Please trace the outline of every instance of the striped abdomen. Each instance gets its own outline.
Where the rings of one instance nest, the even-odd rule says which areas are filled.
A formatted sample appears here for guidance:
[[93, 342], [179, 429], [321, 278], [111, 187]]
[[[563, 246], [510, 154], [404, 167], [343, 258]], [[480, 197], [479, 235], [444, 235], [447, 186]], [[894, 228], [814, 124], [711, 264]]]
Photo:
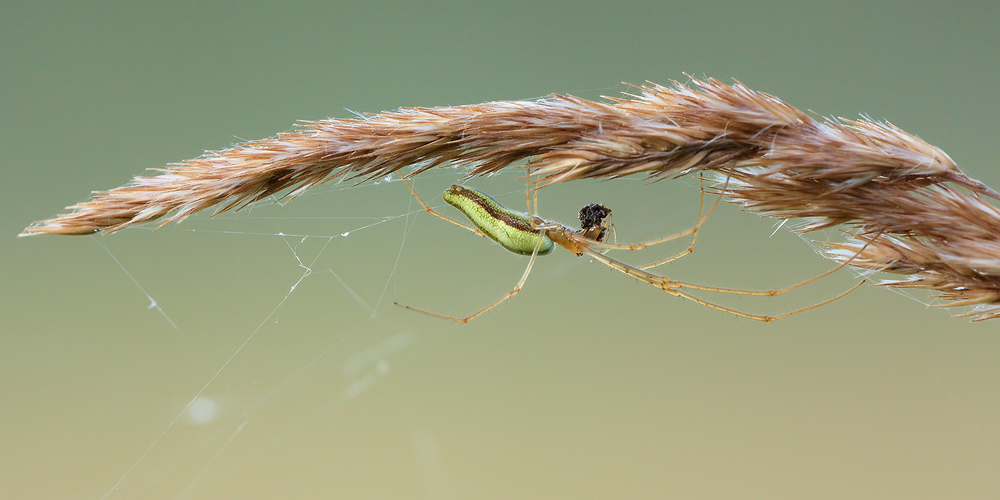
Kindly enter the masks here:
[[550, 237], [544, 236], [539, 244], [539, 231], [531, 228], [530, 215], [505, 208], [488, 195], [475, 189], [456, 185], [452, 185], [443, 195], [444, 200], [464, 213], [473, 224], [498, 243], [509, 251], [524, 255], [531, 255], [538, 244], [538, 254], [543, 255], [550, 253], [554, 246]]

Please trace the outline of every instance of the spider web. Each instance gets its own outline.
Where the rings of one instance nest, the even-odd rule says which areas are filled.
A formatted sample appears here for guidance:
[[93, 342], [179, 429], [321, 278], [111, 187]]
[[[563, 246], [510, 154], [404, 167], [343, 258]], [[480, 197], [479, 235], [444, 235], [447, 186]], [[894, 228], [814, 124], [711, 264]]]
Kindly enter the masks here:
[[[481, 307], [511, 286], [526, 262], [425, 213], [396, 174], [360, 186], [335, 181], [306, 192], [291, 202], [270, 197], [236, 213], [194, 216], [180, 224], [129, 229], [114, 236], [92, 238], [184, 347], [179, 364], [200, 375], [169, 383], [174, 409], [156, 412], [160, 424], [125, 438], [133, 458], [116, 462], [121, 472], [98, 498], [200, 497], [218, 478], [248, 466], [242, 448], [262, 436], [249, 437], [260, 420], [279, 419], [279, 424], [267, 427], [272, 447], [280, 449], [282, 441], [298, 439], [298, 429], [314, 427], [392, 375], [394, 362], [430, 339], [397, 322], [420, 316], [392, 305], [393, 300], [449, 309]], [[464, 174], [464, 169], [446, 169], [422, 174], [413, 184], [431, 206], [444, 211], [438, 192]], [[490, 193], [515, 209], [524, 199], [523, 181], [504, 173], [477, 183], [500, 187]], [[430, 434], [416, 430], [416, 459], [432, 471], [438, 452]], [[446, 287], [456, 287], [455, 279], [442, 276], [454, 268], [483, 272], [478, 288], [467, 283], [460, 300]], [[504, 277], [493, 285], [476, 251], [497, 259], [488, 266]], [[175, 271], [177, 276], [149, 275], [149, 259]], [[555, 276], [583, 263], [569, 258], [548, 271]], [[456, 259], [453, 241], [471, 242], [472, 253]], [[460, 326], [430, 318], [437, 331], [454, 332]], [[303, 403], [301, 391], [319, 386], [322, 394]], [[281, 405], [296, 405], [298, 415], [282, 415]], [[407, 283], [399, 289], [401, 267]], [[137, 261], [138, 254], [150, 254], [151, 258]]]
[[[353, 337], [376, 330], [380, 311], [391, 304], [392, 284], [416, 215], [423, 210], [411, 200], [399, 178], [391, 176], [362, 186], [334, 183], [309, 191], [290, 204], [274, 198], [260, 201], [240, 212], [216, 217], [196, 216], [179, 225], [167, 226], [142, 238], [193, 238], [201, 251], [223, 241], [223, 248], [209, 249], [214, 252], [236, 249], [242, 264], [221, 273], [213, 263], [202, 268], [226, 281], [238, 274], [255, 312], [246, 319], [250, 329], [228, 328], [228, 340], [219, 346], [207, 345], [189, 325], [196, 323], [200, 308], [176, 313], [178, 306], [161, 304], [151, 286], [140, 280], [118, 254], [129, 253], [113, 238], [93, 238], [166, 323], [187, 345], [208, 375], [169, 419], [100, 498], [148, 497], [152, 493], [168, 498], [184, 498], [195, 494], [205, 476], [211, 476], [259, 413], [288, 391], [293, 391], [298, 381], [320, 364], [323, 372], [340, 365], [342, 375], [331, 383], [325, 396], [310, 410], [313, 419], [359, 396], [388, 374], [392, 357], [414, 346], [420, 337], [405, 329], [379, 339], [378, 335], [347, 347]], [[256, 344], [273, 346], [273, 336], [288, 337], [309, 330], [294, 326], [303, 294], [311, 303], [318, 293], [337, 303], [338, 315], [328, 338], [315, 343], [266, 381], [253, 380], [254, 388], [247, 390], [245, 376], [259, 377], [261, 372], [248, 369], [241, 357], [260, 361], [262, 353]], [[317, 216], [314, 208], [337, 198], [333, 211], [358, 214]], [[404, 203], [378, 210], [389, 215], [371, 216], [373, 200], [381, 203], [395, 199]], [[394, 183], [400, 196], [376, 196], [373, 192]], [[358, 251], [371, 243], [374, 239], [385, 252]], [[230, 305], [241, 300], [223, 296], [215, 306]], [[347, 264], [361, 252], [368, 258], [359, 265]], [[442, 173], [438, 177], [456, 178], [456, 173]], [[176, 316], [192, 314], [197, 317], [174, 320]], [[169, 266], [185, 266], [183, 262], [167, 262]], [[141, 229], [123, 233], [147, 233]]]
[[[593, 306], [578, 299], [560, 300], [574, 271], [589, 262], [560, 252], [537, 263], [524, 293], [469, 325], [457, 325], [394, 307], [393, 300], [447, 314], [465, 315], [500, 297], [516, 280], [527, 261], [425, 213], [397, 175], [360, 185], [332, 182], [309, 191], [290, 203], [275, 199], [263, 200], [240, 212], [199, 216], [158, 229], [131, 229], [109, 238], [93, 238], [140, 295], [161, 326], [160, 333], [179, 340], [167, 362], [176, 364], [161, 408], [149, 412], [150, 424], [122, 435], [126, 449], [108, 469], [109, 483], [97, 498], [206, 498], [234, 493], [221, 487], [236, 476], [259, 467], [263, 457], [296, 448], [313, 433], [333, 434], [319, 439], [339, 442], [338, 431], [355, 427], [342, 422], [380, 392], [373, 389], [392, 377], [415, 375], [428, 350], [446, 349], [440, 340], [484, 331], [516, 338], [509, 321], [552, 328], [552, 308], [590, 312]], [[556, 212], [566, 224], [581, 204], [600, 200], [628, 216], [629, 228], [617, 231], [622, 241], [639, 241], [686, 229], [697, 217], [697, 180], [683, 178], [667, 197], [678, 210], [670, 217], [642, 209], [635, 190], [662, 189], [624, 180], [625, 189], [601, 190], [608, 198], [594, 200], [579, 186], [543, 190], [540, 211], [546, 216]], [[450, 496], [450, 482], [437, 439], [418, 420], [408, 431], [414, 457], [436, 496]], [[415, 179], [414, 188], [431, 207], [445, 212], [438, 193], [465, 173], [460, 168], [428, 172]], [[474, 182], [512, 209], [524, 202], [523, 182], [512, 173]], [[632, 281], [599, 265], [602, 272], [590, 273], [592, 280]], [[639, 284], [638, 295], [657, 303], [666, 299], [660, 291]], [[578, 297], [592, 295], [590, 284], [579, 289]], [[656, 254], [673, 254], [686, 240]], [[697, 262], [701, 249], [683, 260]], [[391, 392], [401, 383], [398, 379], [383, 390]], [[331, 458], [314, 450], [318, 461]], [[668, 275], [680, 269], [657, 269]], [[706, 271], [696, 265], [692, 276]]]

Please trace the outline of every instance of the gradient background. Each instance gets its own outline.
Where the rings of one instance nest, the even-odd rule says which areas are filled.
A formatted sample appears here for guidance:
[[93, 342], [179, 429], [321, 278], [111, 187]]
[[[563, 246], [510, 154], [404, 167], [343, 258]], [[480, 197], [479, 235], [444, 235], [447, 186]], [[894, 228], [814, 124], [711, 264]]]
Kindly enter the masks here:
[[[138, 7], [125, 3], [21, 2], [4, 6], [0, 22], [0, 120], [4, 179], [0, 217], [0, 498], [983, 498], [1000, 496], [1000, 321], [972, 324], [888, 290], [866, 287], [835, 304], [769, 325], [727, 315], [670, 296], [562, 251], [540, 260], [522, 294], [468, 325], [457, 325], [395, 308], [393, 299], [448, 314], [468, 314], [504, 293], [519, 277], [526, 261], [421, 213], [401, 183], [320, 187], [285, 207], [267, 204], [210, 220], [206, 214], [157, 230], [136, 227], [110, 236], [14, 238], [23, 227], [151, 168], [289, 129], [295, 121], [414, 106], [452, 105], [568, 93], [592, 99], [628, 90], [618, 82], [686, 80], [684, 73], [734, 79], [821, 115], [884, 118], [944, 149], [973, 177], [999, 187], [995, 84], [1000, 78], [996, 5], [772, 2], [739, 8], [708, 3], [478, 4], [462, 2], [410, 6], [327, 2], [184, 4]], [[662, 269], [670, 277], [709, 284], [761, 288], [783, 286], [830, 268], [798, 236], [727, 204], [710, 220], [695, 254]], [[571, 223], [581, 204], [599, 200], [613, 208], [620, 240], [636, 241], [679, 231], [695, 221], [698, 182], [690, 178], [647, 186], [638, 180], [575, 183], [542, 191], [542, 215]], [[760, 313], [777, 313], [834, 295], [856, 281], [845, 272], [782, 298], [721, 297], [727, 305]], [[524, 186], [511, 174], [471, 182], [519, 207]], [[430, 202], [462, 172], [443, 169], [420, 177], [416, 188]]]

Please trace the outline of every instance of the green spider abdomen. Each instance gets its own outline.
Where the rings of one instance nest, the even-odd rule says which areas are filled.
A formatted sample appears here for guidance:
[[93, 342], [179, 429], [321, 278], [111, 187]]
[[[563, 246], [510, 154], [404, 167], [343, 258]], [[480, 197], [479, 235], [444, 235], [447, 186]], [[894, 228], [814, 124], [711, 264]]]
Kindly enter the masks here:
[[537, 246], [539, 255], [545, 255], [553, 250], [554, 245], [550, 237], [544, 236], [539, 244], [540, 232], [532, 228], [530, 216], [525, 213], [507, 209], [486, 194], [478, 190], [457, 185], [453, 185], [443, 193], [444, 200], [465, 214], [474, 225], [506, 249], [512, 252], [523, 255], [531, 255]]

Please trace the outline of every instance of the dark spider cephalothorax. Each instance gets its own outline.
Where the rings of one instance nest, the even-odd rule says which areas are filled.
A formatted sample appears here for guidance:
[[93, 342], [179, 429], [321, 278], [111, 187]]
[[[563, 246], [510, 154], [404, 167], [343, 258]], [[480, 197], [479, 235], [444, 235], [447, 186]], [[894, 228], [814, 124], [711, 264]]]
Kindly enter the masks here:
[[[612, 210], [606, 207], [602, 204], [593, 203], [585, 206], [579, 211], [579, 219], [581, 223], [581, 229], [580, 234], [585, 237], [600, 242], [604, 241], [607, 229], [610, 225], [610, 218]], [[609, 218], [609, 222], [605, 225], [604, 218]]]

